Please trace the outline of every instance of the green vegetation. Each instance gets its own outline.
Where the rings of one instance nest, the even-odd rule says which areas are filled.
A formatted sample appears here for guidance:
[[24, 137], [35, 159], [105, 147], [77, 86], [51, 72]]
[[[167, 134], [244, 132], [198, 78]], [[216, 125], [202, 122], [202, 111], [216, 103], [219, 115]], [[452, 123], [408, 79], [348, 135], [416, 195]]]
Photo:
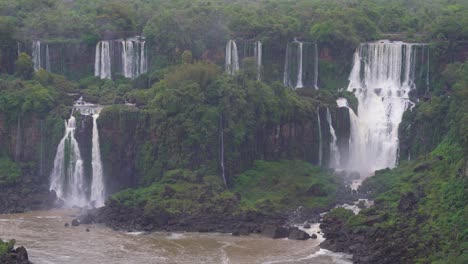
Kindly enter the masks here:
[[163, 213], [175, 218], [185, 215], [218, 214], [227, 214], [233, 216], [242, 216], [250, 212], [258, 212], [264, 215], [275, 215], [291, 211], [300, 206], [307, 208], [325, 208], [332, 205], [335, 201], [335, 192], [337, 185], [332, 176], [305, 162], [301, 161], [282, 160], [276, 162], [256, 161], [253, 169], [234, 177], [233, 187], [226, 191], [221, 178], [190, 170], [178, 169], [166, 172], [162, 178], [146, 188], [124, 190], [114, 195], [112, 199], [127, 207], [143, 207], [145, 215], [154, 216]]
[[13, 249], [15, 244], [15, 240], [12, 240], [5, 242], [1, 239], [0, 240], [0, 256], [2, 256], [8, 253]]
[[[377, 171], [375, 177], [368, 178], [360, 188], [361, 191], [369, 193], [376, 203], [375, 207], [364, 210], [356, 216], [342, 209], [336, 210], [326, 217], [337, 217], [349, 227], [362, 230], [378, 230], [382, 234], [392, 234], [390, 239], [405, 241], [405, 254], [412, 257], [414, 263], [466, 263], [468, 259], [468, 222], [467, 187], [468, 171], [468, 151], [466, 121], [468, 110], [468, 84], [467, 63], [448, 65], [443, 75], [448, 89], [442, 97], [433, 97], [430, 101], [419, 104], [411, 113], [407, 113], [408, 122], [414, 126], [413, 135], [406, 143], [414, 146], [410, 149], [411, 157], [418, 157], [411, 161], [403, 161], [397, 169]], [[424, 150], [416, 145], [427, 139], [431, 140]]]
[[21, 170], [19, 166], [17, 164], [6, 158], [1, 158], [0, 161], [0, 186], [14, 183], [18, 181], [21, 175]]
[[337, 185], [332, 176], [309, 164], [301, 161], [291, 161], [284, 160], [276, 162], [256, 161], [253, 168], [235, 177], [232, 191], [240, 193], [244, 203], [249, 206], [257, 207], [266, 210], [277, 211], [278, 209], [295, 208], [300, 205], [310, 208], [326, 208], [334, 203]]

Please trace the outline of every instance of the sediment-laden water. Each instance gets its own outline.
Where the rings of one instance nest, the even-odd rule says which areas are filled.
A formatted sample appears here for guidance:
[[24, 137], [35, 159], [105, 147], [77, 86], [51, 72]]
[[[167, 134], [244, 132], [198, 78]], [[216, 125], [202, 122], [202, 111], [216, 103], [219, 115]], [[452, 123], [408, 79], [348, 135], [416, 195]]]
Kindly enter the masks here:
[[[15, 238], [18, 246], [22, 245], [27, 248], [30, 260], [36, 264], [65, 263], [69, 264], [120, 263], [222, 263], [238, 264], [265, 263], [312, 263], [316, 264], [343, 263], [351, 263], [345, 255], [333, 253], [319, 248], [319, 243], [323, 240], [320, 236], [317, 240], [298, 241], [283, 239], [275, 240], [255, 235], [239, 237], [235, 237], [228, 234], [206, 233], [166, 233], [162, 232], [146, 234], [145, 233], [116, 231], [101, 225], [83, 225], [76, 227], [63, 227], [66, 222], [70, 223], [77, 211], [73, 210], [62, 211], [34, 212], [23, 214], [0, 215], [0, 237], [5, 240]], [[314, 225], [311, 232], [315, 232], [318, 225]]]

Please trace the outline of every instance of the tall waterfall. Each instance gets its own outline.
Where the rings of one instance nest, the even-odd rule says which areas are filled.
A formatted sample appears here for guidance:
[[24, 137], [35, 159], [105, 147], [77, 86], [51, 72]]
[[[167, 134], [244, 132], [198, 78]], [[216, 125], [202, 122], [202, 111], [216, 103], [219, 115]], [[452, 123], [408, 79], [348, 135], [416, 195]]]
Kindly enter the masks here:
[[[51, 182], [50, 189], [55, 191], [58, 197], [64, 200], [66, 206], [78, 206], [83, 207], [91, 205], [98, 207], [103, 206], [106, 198], [100, 149], [99, 134], [97, 123], [102, 107], [84, 102], [80, 99], [75, 104], [71, 115], [69, 119], [65, 124], [65, 134], [58, 146], [54, 162], [54, 167], [51, 174]], [[76, 123], [75, 112], [79, 112], [82, 115], [92, 115], [93, 120], [92, 139], [92, 158], [91, 162], [92, 172], [92, 177], [86, 177], [84, 169], [84, 163], [81, 157], [81, 153], [78, 142], [75, 138]], [[85, 181], [86, 178], [91, 178], [90, 182]]]
[[32, 51], [32, 59], [34, 67], [34, 70], [37, 71], [41, 68], [41, 42], [39, 41], [35, 41], [33, 42]]
[[256, 60], [257, 70], [257, 80], [261, 80], [262, 66], [262, 42], [258, 41], [255, 42], [254, 56]]
[[337, 137], [336, 135], [334, 127], [333, 129], [331, 114], [329, 109], [327, 106], [327, 114], [326, 118], [329, 126], [330, 136], [331, 136], [330, 147], [329, 167], [333, 168], [341, 166], [340, 165], [340, 153], [337, 144]]
[[99, 77], [102, 79], [112, 79], [112, 74], [116, 73], [120, 74], [127, 78], [135, 78], [142, 74], [147, 72], [148, 65], [148, 61], [145, 42], [144, 38], [140, 37], [130, 37], [132, 38], [102, 41], [98, 42], [96, 46], [95, 59], [95, 76]]
[[49, 46], [47, 43], [44, 48], [40, 41], [33, 41], [32, 48], [32, 58], [34, 69], [36, 72], [40, 69], [45, 69], [50, 72], [51, 70], [50, 58], [49, 51]]
[[95, 201], [95, 206], [100, 207], [104, 205], [105, 199], [105, 188], [104, 184], [102, 163], [101, 158], [99, 138], [99, 133], [97, 124], [97, 120], [99, 117], [102, 107], [98, 107], [93, 110], [92, 116], [93, 118], [92, 144], [92, 177], [93, 175], [91, 186], [91, 201]]
[[54, 167], [51, 174], [51, 182], [50, 189], [55, 191], [58, 197], [64, 200], [66, 206], [74, 206], [74, 205], [83, 207], [87, 205], [87, 201], [85, 189], [84, 175], [83, 162], [77, 140], [75, 138], [76, 120], [72, 113], [69, 119], [65, 123], [65, 134], [58, 146], [54, 162]]
[[322, 135], [321, 123], [320, 114], [320, 109], [321, 108], [317, 107], [317, 116], [319, 140], [318, 158], [318, 165], [320, 166], [322, 165], [323, 153]]
[[223, 181], [226, 188], [228, 187], [227, 185], [227, 181], [225, 173], [225, 167], [224, 142], [224, 128], [223, 119], [221, 115], [220, 118], [220, 164]]
[[226, 46], [225, 63], [225, 67], [226, 73], [230, 74], [234, 74], [239, 71], [239, 62], [238, 51], [236, 43], [234, 40], [229, 40]]
[[[362, 178], [372, 175], [375, 170], [395, 167], [397, 162], [398, 144], [398, 128], [404, 112], [412, 103], [409, 98], [409, 92], [415, 88], [416, 51], [414, 48], [422, 45], [399, 42], [381, 41], [377, 42], [361, 44], [354, 56], [354, 64], [349, 79], [348, 91], [354, 92], [359, 102], [358, 111], [358, 119], [350, 108], [351, 128], [350, 150], [346, 170], [359, 172]], [[342, 107], [348, 107], [341, 101]]]
[[95, 60], [95, 76], [99, 77], [102, 79], [111, 79], [111, 66], [110, 49], [110, 45], [109, 41], [101, 41], [96, 44]]
[[283, 78], [283, 82], [285, 86], [295, 89], [300, 88], [307, 88], [311, 87], [318, 90], [318, 49], [316, 44], [312, 43], [302, 42], [296, 39], [287, 45], [286, 50], [284, 71]]

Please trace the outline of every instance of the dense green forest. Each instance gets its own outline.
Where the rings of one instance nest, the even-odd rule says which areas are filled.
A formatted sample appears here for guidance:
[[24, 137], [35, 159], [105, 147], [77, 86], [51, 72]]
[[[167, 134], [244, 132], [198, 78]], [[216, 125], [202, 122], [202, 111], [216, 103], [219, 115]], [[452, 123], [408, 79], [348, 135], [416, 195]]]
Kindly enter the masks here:
[[[430, 87], [419, 87], [411, 97], [416, 104], [412, 111], [406, 111], [399, 129], [400, 151], [398, 168], [379, 171], [362, 185], [360, 191], [376, 201], [376, 206], [356, 216], [339, 208], [327, 217], [337, 219], [351, 232], [362, 232], [372, 238], [378, 232], [408, 245], [401, 254], [410, 258], [404, 263], [467, 263], [467, 230], [468, 125], [468, 1], [461, 0], [171, 0], [0, 0], [0, 190], [20, 185], [22, 194], [32, 194], [36, 183], [47, 184], [57, 144], [63, 135], [64, 121], [69, 118], [75, 100], [82, 96], [85, 101], [106, 106], [100, 115], [101, 150], [110, 195], [108, 203], [153, 219], [165, 214], [170, 219], [183, 219], [210, 214], [235, 219], [282, 217], [301, 204], [309, 209], [329, 209], [336, 204], [342, 183], [321, 161], [317, 152], [324, 128], [320, 128], [320, 116], [325, 121], [325, 110], [330, 111], [338, 137], [345, 139], [349, 121], [335, 104], [337, 97], [345, 97], [356, 112], [357, 98], [346, 90], [355, 50], [363, 42], [386, 39], [427, 44]], [[118, 74], [109, 79], [101, 79], [93, 74], [94, 50], [98, 41], [144, 35], [148, 48], [149, 70], [132, 80]], [[318, 89], [289, 89], [282, 84], [286, 45], [295, 38], [318, 45]], [[231, 39], [242, 41], [258, 40], [264, 44], [264, 60], [259, 81], [255, 63], [249, 58], [243, 60], [241, 70], [233, 76], [223, 71], [226, 42]], [[65, 70], [55, 73], [40, 69], [35, 71], [31, 56], [33, 40], [57, 46], [63, 56], [53, 61]], [[225, 180], [220, 175], [220, 136], [222, 132], [225, 158]], [[0, 240], [0, 255], [13, 246]], [[416, 201], [401, 209], [407, 196]], [[83, 129], [86, 119], [74, 113]], [[323, 155], [329, 155], [331, 147], [326, 143]], [[393, 243], [387, 250], [394, 251], [398, 243]], [[369, 225], [369, 217], [378, 219]], [[22, 138], [24, 142], [19, 150], [18, 143]], [[31, 134], [31, 142], [24, 139]]]

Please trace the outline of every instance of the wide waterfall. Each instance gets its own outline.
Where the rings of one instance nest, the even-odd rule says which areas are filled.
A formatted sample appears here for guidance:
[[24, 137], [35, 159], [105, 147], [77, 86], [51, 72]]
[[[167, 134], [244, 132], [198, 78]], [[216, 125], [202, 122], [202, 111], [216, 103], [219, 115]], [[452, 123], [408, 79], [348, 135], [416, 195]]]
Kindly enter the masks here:
[[226, 73], [230, 74], [234, 74], [239, 71], [239, 62], [238, 51], [236, 43], [234, 40], [229, 40], [226, 46], [225, 63], [225, 67]]
[[[70, 118], [65, 124], [66, 129], [65, 134], [58, 146], [54, 162], [54, 167], [51, 174], [51, 182], [50, 189], [55, 191], [58, 197], [63, 200], [68, 207], [75, 206], [85, 207], [90, 205], [94, 207], [99, 207], [103, 206], [106, 198], [99, 139], [99, 132], [97, 123], [102, 107], [84, 102], [80, 99], [75, 104]], [[85, 175], [84, 162], [81, 157], [81, 152], [78, 142], [75, 137], [76, 123], [76, 119], [73, 114], [77, 112], [84, 116], [91, 115], [93, 119], [92, 140], [92, 153], [91, 157], [92, 177]], [[90, 182], [85, 181], [90, 178]]]
[[32, 58], [34, 69], [36, 72], [40, 69], [45, 69], [50, 72], [51, 70], [50, 58], [49, 51], [49, 46], [47, 43], [44, 48], [43, 44], [42, 46], [40, 41], [34, 41], [32, 45]]
[[113, 40], [101, 41], [97, 43], [95, 55], [95, 76], [99, 77], [102, 79], [111, 79], [113, 74], [120, 74], [127, 78], [135, 78], [142, 74], [147, 72], [148, 66], [148, 61], [145, 42], [144, 38], [140, 37], [132, 37], [130, 38]]
[[302, 42], [295, 39], [295, 40], [287, 45], [286, 50], [284, 71], [283, 78], [283, 82], [285, 86], [295, 89], [299, 88], [310, 87], [318, 90], [318, 49], [316, 43], [312, 43]]
[[379, 42], [361, 44], [354, 56], [354, 64], [349, 79], [348, 91], [354, 92], [359, 102], [357, 116], [353, 112], [342, 99], [338, 102], [340, 107], [348, 107], [350, 111], [351, 129], [348, 163], [343, 167], [348, 171], [358, 172], [362, 178], [372, 175], [375, 170], [396, 167], [398, 151], [398, 128], [405, 110], [413, 104], [410, 100], [410, 91], [416, 88], [416, 78], [417, 48], [422, 45], [399, 42], [379, 41]]

